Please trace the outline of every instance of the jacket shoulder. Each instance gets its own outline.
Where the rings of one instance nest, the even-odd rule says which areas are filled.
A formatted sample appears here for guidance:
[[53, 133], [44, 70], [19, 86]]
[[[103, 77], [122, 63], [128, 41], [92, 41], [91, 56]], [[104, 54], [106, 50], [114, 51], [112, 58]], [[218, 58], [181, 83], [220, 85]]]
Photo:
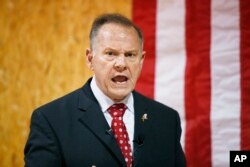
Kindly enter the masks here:
[[47, 103], [42, 105], [34, 110], [36, 111], [34, 112], [43, 112], [41, 113], [46, 114], [48, 112], [56, 112], [60, 110], [61, 109], [65, 109], [69, 107], [69, 106], [73, 107], [77, 107], [78, 103], [78, 98], [80, 93], [83, 93], [82, 89], [80, 88], [67, 94], [63, 96], [53, 100]]
[[142, 94], [136, 91], [133, 92], [134, 94], [135, 99], [140, 99], [141, 102], [142, 100], [145, 104], [146, 105], [149, 107], [151, 106], [159, 108], [164, 108], [170, 110], [174, 110], [174, 109], [160, 102], [145, 96], [145, 95]]
[[160, 102], [153, 99], [147, 97], [136, 91], [133, 91], [135, 99], [140, 99], [140, 101], [143, 101], [144, 105], [148, 107], [147, 108], [151, 109], [155, 111], [162, 111], [168, 113], [177, 114], [178, 116], [178, 112], [174, 109]]

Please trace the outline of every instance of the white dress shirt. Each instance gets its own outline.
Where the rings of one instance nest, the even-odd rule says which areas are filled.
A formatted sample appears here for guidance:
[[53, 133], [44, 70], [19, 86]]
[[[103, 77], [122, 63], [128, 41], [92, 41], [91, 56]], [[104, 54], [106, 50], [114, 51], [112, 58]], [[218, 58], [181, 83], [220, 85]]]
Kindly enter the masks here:
[[[133, 150], [133, 145], [134, 127], [134, 101], [132, 93], [130, 93], [125, 99], [119, 102], [120, 103], [124, 103], [127, 107], [127, 108], [124, 114], [123, 119], [125, 125], [129, 136], [129, 142], [131, 146], [132, 152]], [[94, 95], [98, 102], [101, 107], [101, 109], [110, 127], [111, 127], [111, 124], [112, 118], [108, 111], [107, 110], [109, 107], [115, 103], [101, 91], [101, 89], [97, 86], [95, 76], [93, 76], [93, 78], [90, 84], [90, 86]]]

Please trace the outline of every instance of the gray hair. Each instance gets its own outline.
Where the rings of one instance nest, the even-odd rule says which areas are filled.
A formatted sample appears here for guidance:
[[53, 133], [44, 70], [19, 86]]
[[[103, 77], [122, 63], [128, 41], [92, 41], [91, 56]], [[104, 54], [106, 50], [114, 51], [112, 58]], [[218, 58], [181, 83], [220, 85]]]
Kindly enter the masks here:
[[104, 24], [111, 23], [119, 24], [123, 26], [130, 27], [134, 28], [135, 29], [137, 33], [142, 47], [144, 41], [143, 34], [140, 28], [136, 26], [133, 22], [124, 16], [120, 14], [105, 14], [101, 15], [95, 19], [92, 25], [89, 36], [90, 42], [90, 46], [92, 49], [93, 43], [93, 39], [96, 37], [99, 30]]

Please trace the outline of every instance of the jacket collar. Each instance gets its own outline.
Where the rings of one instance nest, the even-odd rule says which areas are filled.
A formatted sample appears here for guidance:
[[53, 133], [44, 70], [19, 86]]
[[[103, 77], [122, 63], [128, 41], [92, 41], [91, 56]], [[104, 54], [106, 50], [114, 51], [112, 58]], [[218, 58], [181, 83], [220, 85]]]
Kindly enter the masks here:
[[81, 112], [79, 117], [79, 121], [95, 135], [100, 141], [100, 142], [104, 144], [107, 148], [114, 156], [122, 166], [126, 166], [126, 163], [120, 150], [119, 146], [118, 146], [114, 137], [110, 132], [110, 128], [104, 116], [98, 103], [91, 90], [90, 85], [92, 78], [90, 78], [84, 86], [81, 91], [82, 91], [79, 95], [78, 104], [78, 108]]
[[[113, 136], [110, 132], [110, 128], [101, 110], [101, 108], [96, 99], [90, 87], [90, 83], [92, 79], [91, 77], [80, 91], [83, 91], [79, 94], [78, 103], [78, 108], [81, 112], [79, 117], [79, 121], [85, 126], [104, 144], [123, 166], [126, 166], [126, 163], [123, 157], [122, 153]], [[147, 105], [143, 99], [144, 97], [134, 91], [133, 90], [134, 104], [135, 117], [134, 138], [134, 153], [133, 155], [136, 163], [136, 157], [143, 145], [146, 139], [146, 134], [149, 127], [147, 123], [142, 120], [142, 116], [147, 112]]]

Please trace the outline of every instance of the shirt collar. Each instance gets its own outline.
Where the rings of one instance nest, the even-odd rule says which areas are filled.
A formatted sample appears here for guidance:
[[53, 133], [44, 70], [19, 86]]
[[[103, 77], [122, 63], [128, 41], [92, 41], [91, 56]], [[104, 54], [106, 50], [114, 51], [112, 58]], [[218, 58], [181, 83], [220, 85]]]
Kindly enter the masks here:
[[[94, 75], [93, 78], [90, 84], [90, 86], [94, 95], [98, 102], [101, 107], [102, 112], [106, 112], [109, 107], [114, 104], [113, 100], [112, 100], [104, 94], [101, 90], [97, 85], [96, 83], [96, 79]], [[124, 103], [127, 107], [130, 112], [134, 113], [134, 107], [133, 105], [134, 101], [132, 93], [129, 93], [129, 94], [125, 99], [118, 103]]]

